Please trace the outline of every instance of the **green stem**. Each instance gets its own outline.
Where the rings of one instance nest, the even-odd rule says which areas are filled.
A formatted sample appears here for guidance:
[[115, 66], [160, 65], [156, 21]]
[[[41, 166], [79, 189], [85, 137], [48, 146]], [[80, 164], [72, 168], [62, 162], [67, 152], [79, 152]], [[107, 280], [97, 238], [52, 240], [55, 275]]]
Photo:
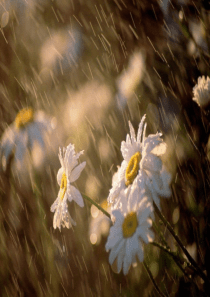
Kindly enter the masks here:
[[184, 275], [188, 277], [188, 279], [192, 281], [192, 280], [187, 274], [181, 264], [182, 263], [186, 261], [187, 260], [182, 259], [174, 253], [168, 248], [163, 246], [156, 242], [151, 242], [151, 244], [161, 249], [173, 258], [174, 261], [183, 273]]
[[165, 297], [167, 296], [162, 292], [160, 290], [158, 287], [157, 283], [156, 283], [154, 278], [153, 277], [153, 276], [148, 266], [144, 260], [143, 262], [144, 268], [145, 268], [155, 288], [160, 296]]
[[209, 281], [205, 274], [203, 272], [198, 266], [194, 259], [191, 257], [189, 253], [183, 245], [181, 241], [177, 235], [175, 233], [172, 227], [166, 219], [162, 214], [158, 208], [154, 201], [153, 200], [153, 204], [156, 212], [171, 234], [179, 245], [183, 252], [186, 256], [187, 258], [190, 262], [195, 268], [196, 272], [199, 274], [202, 279], [208, 283], [209, 283]]
[[154, 220], [153, 222], [153, 227], [155, 230], [159, 235], [162, 242], [168, 250], [169, 248], [170, 250], [170, 248], [167, 243], [162, 232], [159, 227], [155, 222]]
[[84, 194], [82, 194], [83, 198], [84, 198], [94, 205], [101, 211], [110, 219], [111, 219], [111, 218], [110, 214], [97, 203], [91, 199], [91, 198]]

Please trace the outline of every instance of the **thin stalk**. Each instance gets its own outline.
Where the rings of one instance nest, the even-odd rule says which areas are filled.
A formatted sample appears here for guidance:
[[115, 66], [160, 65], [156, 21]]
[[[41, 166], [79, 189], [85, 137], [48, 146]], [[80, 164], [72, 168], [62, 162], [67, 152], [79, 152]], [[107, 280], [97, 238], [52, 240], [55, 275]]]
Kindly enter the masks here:
[[192, 281], [193, 280], [189, 277], [180, 263], [181, 262], [185, 262], [185, 260], [183, 259], [181, 259], [176, 255], [169, 249], [163, 246], [156, 242], [151, 242], [151, 244], [155, 246], [160, 248], [161, 249], [173, 258], [174, 261], [183, 273], [184, 275], [188, 277], [188, 279]]
[[161, 239], [163, 244], [164, 244], [166, 248], [170, 249], [170, 248], [167, 243], [162, 232], [159, 227], [155, 222], [154, 220], [153, 223], [153, 227], [155, 230], [159, 235]]
[[111, 217], [109, 213], [97, 203], [91, 199], [91, 198], [84, 194], [82, 194], [83, 198], [84, 198], [90, 202], [90, 203], [94, 205], [101, 211], [110, 219], [111, 219]]
[[152, 282], [155, 288], [159, 295], [163, 297], [167, 297], [169, 295], [166, 295], [162, 292], [160, 290], [154, 278], [153, 277], [153, 276], [148, 266], [144, 260], [143, 263], [144, 267], [148, 274], [150, 279], [151, 279]]
[[209, 281], [205, 274], [203, 272], [199, 267], [195, 261], [191, 256], [184, 246], [179, 238], [175, 233], [171, 225], [170, 224], [162, 214], [158, 208], [154, 201], [153, 200], [153, 204], [156, 212], [171, 234], [179, 245], [183, 252], [186, 256], [190, 263], [195, 267], [196, 271], [200, 276], [202, 279], [208, 283], [209, 283]]

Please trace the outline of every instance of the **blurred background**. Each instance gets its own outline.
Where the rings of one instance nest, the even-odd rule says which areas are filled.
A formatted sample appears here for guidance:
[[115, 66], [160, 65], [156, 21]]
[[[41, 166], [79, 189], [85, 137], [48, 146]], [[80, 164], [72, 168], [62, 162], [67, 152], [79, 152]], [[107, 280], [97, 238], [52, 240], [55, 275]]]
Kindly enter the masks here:
[[[2, 139], [6, 130], [14, 121], [19, 110], [30, 106], [36, 111], [42, 111], [51, 129], [44, 137], [44, 148], [37, 143], [19, 163], [14, 159], [12, 153], [6, 166], [1, 152], [0, 179], [0, 296], [158, 296], [142, 264], [133, 265], [127, 276], [117, 274], [110, 266], [105, 248], [110, 222], [87, 202], [82, 209], [72, 202], [69, 206], [69, 212], [78, 224], [71, 229], [53, 230], [53, 216], [49, 208], [58, 195], [59, 188], [56, 177], [59, 169], [58, 148], [73, 143], [76, 151], [85, 150], [79, 160], [88, 162], [75, 186], [100, 204], [107, 198], [112, 182], [112, 177], [122, 160], [120, 146], [128, 131], [128, 119], [132, 122], [136, 130], [143, 115], [147, 115], [147, 134], [161, 131], [168, 146], [164, 161], [172, 176], [172, 196], [161, 201], [162, 211], [179, 235], [184, 245], [205, 273], [209, 276], [209, 210], [209, 175], [209, 110], [200, 108], [192, 99], [192, 89], [201, 75], [210, 76], [210, 1], [192, 1], [100, 0], [0, 0], [0, 135]], [[191, 278], [187, 278], [171, 258], [154, 246], [146, 246], [145, 258], [160, 289], [168, 296], [207, 296], [207, 290], [201, 278], [192, 271], [186, 271]], [[157, 222], [173, 251], [181, 254], [179, 248], [157, 218]]]

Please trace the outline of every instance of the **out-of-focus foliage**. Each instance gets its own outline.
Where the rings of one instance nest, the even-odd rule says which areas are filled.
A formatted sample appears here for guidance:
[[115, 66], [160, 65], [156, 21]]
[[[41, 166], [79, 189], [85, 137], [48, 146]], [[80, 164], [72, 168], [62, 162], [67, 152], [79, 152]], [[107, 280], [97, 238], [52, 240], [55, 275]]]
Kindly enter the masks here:
[[[1, 159], [0, 172], [0, 296], [157, 296], [157, 292], [143, 267], [140, 263], [131, 268], [128, 275], [116, 274], [114, 267], [110, 267], [105, 249], [106, 237], [100, 234], [100, 242], [95, 245], [90, 240], [89, 226], [91, 222], [90, 210], [91, 206], [87, 201], [83, 210], [72, 202], [69, 212], [78, 225], [71, 229], [53, 230], [53, 216], [49, 208], [59, 193], [56, 177], [59, 168], [58, 147], [74, 143], [76, 151], [84, 150], [84, 155], [79, 158], [88, 163], [75, 186], [100, 204], [108, 196], [113, 176], [121, 162], [120, 144], [128, 132], [128, 119], [132, 122], [136, 131], [142, 115], [147, 114], [147, 133], [155, 133], [160, 130], [167, 145], [167, 151], [164, 162], [173, 176], [171, 198], [161, 200], [162, 211], [189, 252], [208, 277], [210, 273], [209, 242], [210, 195], [209, 178], [209, 106], [202, 110], [193, 99], [193, 89], [199, 76], [210, 76], [210, 9], [208, 1], [174, 0], [169, 1], [119, 0], [68, 1], [64, 0], [0, 0], [0, 137], [14, 120], [19, 110], [29, 106], [36, 110], [42, 110], [51, 117], [52, 133], [46, 138], [44, 151], [39, 146], [24, 159], [19, 167], [15, 162], [12, 155], [5, 169]], [[148, 246], [145, 258], [160, 289], [168, 296], [205, 296], [209, 293], [201, 278], [186, 266], [186, 272], [192, 279], [187, 278], [175, 263], [172, 258], [156, 247]], [[159, 224], [172, 251], [182, 253], [167, 230]]]

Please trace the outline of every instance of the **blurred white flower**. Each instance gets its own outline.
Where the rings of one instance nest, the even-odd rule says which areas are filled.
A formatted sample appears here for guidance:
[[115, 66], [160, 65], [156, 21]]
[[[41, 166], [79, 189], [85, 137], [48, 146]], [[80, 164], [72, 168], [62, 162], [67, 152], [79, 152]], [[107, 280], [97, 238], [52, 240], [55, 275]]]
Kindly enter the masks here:
[[[141, 199], [143, 190], [149, 191], [150, 193], [149, 197], [152, 197], [156, 204], [159, 206], [159, 199], [158, 195], [165, 196], [170, 196], [170, 190], [169, 186], [170, 178], [170, 174], [166, 172], [162, 165], [162, 161], [159, 155], [164, 154], [166, 149], [166, 145], [161, 138], [162, 133], [152, 134], [147, 137], [145, 136], [146, 128], [146, 124], [144, 124], [146, 116], [145, 114], [140, 122], [136, 138], [134, 128], [129, 121], [130, 131], [130, 135], [127, 135], [126, 140], [121, 143], [121, 151], [124, 159], [114, 179], [113, 184], [108, 197], [108, 202], [112, 204], [112, 209], [116, 208], [116, 205], [120, 205], [122, 197], [121, 193], [123, 190], [128, 198], [131, 191], [134, 191], [134, 188], [138, 187], [138, 192], [140, 194], [135, 196], [138, 201]], [[156, 148], [158, 147], [162, 148], [159, 150]]]
[[145, 70], [145, 58], [144, 54], [140, 51], [137, 51], [131, 56], [127, 69], [123, 71], [117, 79], [116, 84], [117, 84], [118, 92], [118, 99], [120, 100], [120, 104], [123, 108], [128, 99], [133, 95], [136, 88], [141, 81]]
[[112, 102], [112, 96], [111, 91], [108, 85], [95, 80], [86, 83], [80, 87], [78, 91], [74, 91], [70, 89], [68, 91], [68, 99], [63, 111], [62, 112], [64, 120], [64, 125], [66, 125], [66, 128], [69, 129], [69, 126], [73, 127], [77, 130], [77, 134], [80, 129], [77, 127], [83, 123], [85, 119], [94, 126], [98, 126], [102, 125], [102, 121], [105, 116], [105, 112], [109, 109]]
[[152, 221], [149, 217], [153, 210], [151, 202], [149, 202], [147, 198], [145, 198], [137, 205], [128, 204], [126, 213], [122, 213], [121, 209], [113, 210], [112, 214], [115, 218], [114, 225], [110, 229], [110, 233], [106, 245], [106, 249], [107, 251], [111, 250], [109, 257], [109, 262], [112, 266], [116, 259], [117, 269], [118, 274], [123, 267], [123, 273], [127, 274], [131, 264], [136, 262], [136, 256], [142, 263], [144, 256], [143, 242], [147, 244], [153, 240], [154, 236], [153, 232], [148, 229], [152, 226]]
[[[18, 25], [23, 24], [21, 25], [25, 24], [26, 19], [31, 17], [31, 13], [35, 10], [37, 4], [37, 0], [1, 0], [0, 3], [0, 19], [6, 11], [7, 15], [7, 18], [8, 20], [6, 24], [7, 25], [10, 18], [14, 18], [14, 15], [17, 19], [18, 17]], [[45, 0], [42, 0], [42, 4], [44, 1]]]
[[[92, 244], [99, 244], [103, 235], [106, 236], [108, 233], [110, 228], [111, 222], [111, 220], [99, 210], [96, 206], [92, 205], [91, 208], [91, 215], [92, 217], [90, 223], [89, 230], [89, 234], [90, 240]], [[99, 205], [108, 212], [111, 210], [109, 205], [108, 204], [106, 199]]]
[[[206, 30], [203, 24], [203, 22], [196, 18], [196, 19], [193, 18], [189, 20], [189, 29], [193, 37], [194, 41], [191, 38], [188, 42], [188, 50], [189, 54], [193, 55], [196, 57], [200, 55], [199, 48], [197, 47], [201, 47], [203, 51], [208, 52], [208, 46], [206, 42], [206, 38], [205, 33]], [[196, 41], [196, 45], [195, 43]]]
[[52, 205], [50, 211], [55, 212], [54, 216], [53, 223], [54, 230], [58, 227], [61, 231], [61, 226], [69, 228], [71, 224], [75, 225], [76, 224], [69, 214], [68, 209], [67, 200], [71, 201], [74, 200], [80, 207], [84, 207], [84, 202], [81, 194], [75, 187], [70, 184], [75, 181], [79, 178], [79, 177], [87, 162], [83, 162], [77, 166], [79, 155], [83, 154], [83, 150], [76, 154], [75, 153], [74, 145], [70, 144], [66, 147], [68, 148], [63, 148], [63, 153], [60, 147], [59, 152], [59, 158], [61, 165], [61, 167], [58, 172], [57, 176], [57, 180], [60, 187], [59, 191], [58, 196], [55, 201]]
[[0, 146], [1, 154], [1, 158], [4, 171], [7, 166], [10, 157], [14, 154], [15, 160], [22, 164], [22, 162], [28, 150], [31, 152], [34, 147], [38, 144], [43, 149], [45, 145], [44, 137], [46, 132], [50, 132], [52, 129], [51, 120], [45, 115], [43, 111], [34, 112], [32, 108], [25, 108], [20, 110], [17, 115], [15, 120], [5, 131], [2, 137]]
[[206, 79], [205, 76], [203, 76], [198, 78], [198, 82], [193, 88], [193, 95], [194, 95], [193, 99], [200, 107], [204, 107], [209, 104], [210, 100], [210, 77], [209, 79], [208, 75]]
[[69, 73], [69, 71], [73, 66], [77, 66], [78, 59], [81, 53], [82, 49], [82, 36], [81, 32], [79, 28], [73, 27], [75, 28], [70, 27], [68, 28], [50, 32], [50, 36], [43, 45], [40, 52], [41, 68], [42, 74], [45, 75], [49, 72], [50, 73], [53, 69], [57, 75], [59, 73], [62, 74], [66, 72]]

